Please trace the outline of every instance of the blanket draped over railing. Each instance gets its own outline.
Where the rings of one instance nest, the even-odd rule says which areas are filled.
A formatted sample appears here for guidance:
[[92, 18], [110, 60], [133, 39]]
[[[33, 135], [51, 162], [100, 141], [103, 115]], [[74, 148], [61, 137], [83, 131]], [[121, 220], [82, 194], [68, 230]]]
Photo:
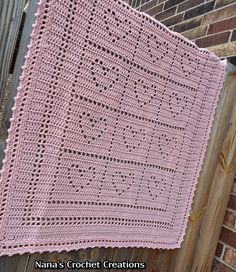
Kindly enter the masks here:
[[170, 30], [150, 16], [135, 10], [119, 0], [41, 0], [39, 5], [29, 47], [15, 100], [1, 177], [0, 186], [0, 255], [31, 252], [71, 250], [90, 247], [141, 247], [171, 249], [180, 247], [184, 237], [195, 189], [205, 153], [226, 69], [225, 63], [208, 50], [198, 48], [193, 42]]

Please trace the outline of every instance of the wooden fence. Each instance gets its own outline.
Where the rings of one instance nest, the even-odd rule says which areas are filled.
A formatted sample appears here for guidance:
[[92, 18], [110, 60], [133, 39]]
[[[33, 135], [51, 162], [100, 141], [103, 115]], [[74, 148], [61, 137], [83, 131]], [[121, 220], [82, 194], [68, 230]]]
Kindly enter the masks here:
[[[39, 271], [34, 268], [34, 260], [54, 261], [58, 260], [65, 261], [70, 259], [76, 261], [88, 260], [95, 261], [102, 261], [106, 259], [113, 261], [120, 261], [124, 260], [146, 262], [147, 267], [145, 271], [156, 272], [210, 272], [219, 235], [235, 172], [236, 152], [236, 67], [228, 62], [227, 69], [228, 69], [217, 110], [202, 170], [199, 179], [184, 241], [180, 249], [172, 250], [156, 250], [141, 248], [116, 248], [110, 249], [98, 248], [58, 253], [52, 253], [15, 255], [11, 257], [4, 256], [0, 258], [0, 272], [26, 272]], [[0, 5], [0, 118], [1, 123], [0, 138], [0, 162], [4, 155], [5, 141], [7, 137], [7, 130], [10, 124], [11, 110], [19, 81], [21, 70], [29, 41], [37, 7], [37, 0], [1, 0]], [[11, 65], [14, 59], [14, 67]], [[17, 55], [13, 53], [17, 51]]]

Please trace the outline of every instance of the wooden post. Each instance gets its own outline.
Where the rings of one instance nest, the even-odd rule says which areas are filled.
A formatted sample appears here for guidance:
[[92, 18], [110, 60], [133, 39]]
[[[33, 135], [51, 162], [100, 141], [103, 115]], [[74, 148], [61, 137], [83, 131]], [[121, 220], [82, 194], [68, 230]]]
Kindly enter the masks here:
[[236, 71], [236, 67], [229, 63], [227, 64], [227, 72], [223, 89], [222, 90], [215, 117], [205, 157], [195, 193], [194, 199], [188, 225], [184, 239], [180, 249], [173, 250], [170, 266], [168, 271], [173, 272], [187, 272], [191, 271], [197, 242], [200, 232], [201, 224], [206, 210], [210, 192], [212, 185], [220, 153], [221, 153], [223, 142], [229, 126], [231, 114], [235, 103], [236, 94], [235, 89], [235, 82], [234, 80]]
[[25, 0], [2, 0], [0, 6], [0, 42], [1, 40], [0, 47], [0, 64], [1, 62], [0, 71], [0, 104], [2, 103], [3, 95], [8, 77], [9, 72], [12, 59], [19, 30], [22, 16], [24, 7]]
[[[11, 88], [7, 102], [6, 109], [4, 115], [4, 124], [6, 128], [9, 128], [10, 124], [10, 120], [12, 113], [12, 108], [14, 104], [14, 97], [16, 96], [17, 88], [19, 84], [20, 79], [19, 79], [22, 71], [22, 67], [24, 63], [25, 59], [25, 55], [26, 55], [28, 50], [27, 45], [29, 44], [30, 40], [30, 35], [32, 31], [32, 24], [34, 23], [35, 19], [35, 14], [37, 10], [38, 4], [37, 6], [38, 0], [30, 0], [29, 2], [24, 25], [21, 39], [19, 48], [13, 73], [13, 79]], [[17, 2], [19, 1], [14, 1]]]
[[[195, 252], [193, 266], [191, 272], [210, 272], [212, 265], [224, 217], [233, 183], [236, 170], [236, 100], [234, 100], [234, 107], [231, 118], [227, 134], [225, 138], [222, 150], [218, 158], [218, 162], [209, 198], [205, 216], [202, 225], [199, 240], [198, 238], [197, 248]], [[234, 92], [236, 89], [236, 73], [232, 79], [234, 87]]]
[[[17, 88], [19, 84], [19, 78], [22, 71], [21, 67], [23, 66], [24, 62], [24, 57], [28, 51], [27, 44], [29, 44], [30, 39], [30, 35], [32, 31], [32, 25], [35, 20], [35, 14], [37, 10], [38, 5], [37, 4], [38, 0], [30, 0], [26, 16], [25, 21], [19, 48], [13, 73], [12, 81], [10, 82], [9, 89], [8, 97], [6, 103], [4, 111], [1, 125], [0, 134], [0, 169], [2, 166], [2, 161], [4, 157], [4, 150], [6, 146], [7, 130], [10, 125], [10, 118], [12, 114], [12, 108], [14, 104], [14, 97], [16, 96]], [[0, 87], [4, 87], [6, 87], [5, 77], [8, 73], [10, 63], [5, 61], [3, 64], [2, 69], [0, 68], [1, 73], [0, 76], [1, 83]], [[12, 6], [16, 6], [16, 3], [22, 3], [26, 2], [23, 0], [13, 1], [15, 4]], [[6, 46], [9, 46], [10, 42], [6, 41]], [[0, 89], [2, 96], [4, 92]], [[5, 33], [6, 37], [9, 33]], [[8, 50], [10, 55], [11, 50]], [[22, 14], [23, 12], [23, 5], [22, 7]], [[16, 30], [13, 31], [15, 35]], [[1, 60], [1, 53], [0, 55], [0, 62]], [[7, 0], [2, 3], [8, 2]], [[1, 46], [0, 48], [0, 54], [1, 52]], [[14, 38], [9, 38], [11, 40]], [[13, 41], [11, 43], [13, 46]], [[11, 1], [8, 4], [10, 5]], [[4, 11], [1, 12], [4, 13]]]

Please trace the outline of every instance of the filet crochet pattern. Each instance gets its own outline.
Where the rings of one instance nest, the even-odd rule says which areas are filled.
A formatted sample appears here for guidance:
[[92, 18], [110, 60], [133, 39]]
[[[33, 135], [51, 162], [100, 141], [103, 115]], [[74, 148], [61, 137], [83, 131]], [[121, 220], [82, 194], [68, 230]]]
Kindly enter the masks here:
[[171, 249], [180, 247], [184, 236], [195, 188], [203, 160], [225, 72], [225, 64], [206, 49], [199, 49], [196, 45], [179, 34], [171, 31], [153, 18], [134, 9], [119, 0], [42, 0], [39, 4], [37, 15], [13, 110], [13, 114], [1, 177], [0, 190], [0, 255], [31, 252], [72, 250], [89, 247], [141, 247]]

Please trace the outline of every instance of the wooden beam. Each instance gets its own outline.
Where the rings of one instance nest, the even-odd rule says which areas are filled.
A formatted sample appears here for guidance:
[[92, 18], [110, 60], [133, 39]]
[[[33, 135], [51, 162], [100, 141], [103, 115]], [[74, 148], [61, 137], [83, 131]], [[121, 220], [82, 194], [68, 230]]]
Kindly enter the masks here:
[[9, 72], [12, 59], [17, 39], [23, 12], [25, 0], [2, 0], [0, 6], [0, 42], [1, 40], [0, 47], [0, 64], [1, 62], [0, 71], [0, 104], [2, 103], [3, 95], [8, 77]]
[[13, 271], [16, 272], [20, 272], [25, 271], [25, 268], [28, 262], [28, 255], [26, 254], [21, 255], [19, 254], [15, 254], [17, 255], [9, 256], [1, 256], [0, 259], [0, 272], [9, 272]]
[[[225, 212], [234, 180], [236, 169], [236, 100], [234, 100], [234, 107], [228, 129], [221, 152], [218, 158], [218, 162], [207, 206], [206, 212], [202, 226], [195, 253], [193, 266], [191, 272], [210, 272], [211, 270], [214, 257], [218, 241], [224, 218]], [[230, 85], [235, 93], [236, 87], [236, 73], [231, 79]]]
[[[14, 69], [12, 79], [9, 85], [9, 90], [7, 94], [8, 95], [6, 103], [4, 105], [4, 109], [3, 116], [1, 116], [0, 140], [0, 169], [2, 166], [2, 161], [4, 158], [4, 151], [6, 147], [7, 130], [10, 126], [10, 120], [12, 113], [12, 108], [14, 104], [14, 98], [16, 95], [20, 79], [19, 79], [22, 71], [22, 67], [24, 63], [26, 54], [28, 49], [27, 46], [30, 40], [30, 35], [32, 31], [32, 25], [35, 20], [35, 14], [37, 10], [38, 5], [37, 4], [38, 0], [31, 0], [28, 5], [26, 16], [19, 48]], [[1, 86], [6, 89], [6, 81]], [[2, 97], [6, 91], [2, 91]], [[3, 103], [1, 103], [1, 108], [3, 107]], [[18, 0], [13, 3], [18, 3]], [[7, 45], [11, 42], [6, 42]], [[21, 0], [19, 2], [26, 2]], [[0, 79], [1, 81], [1, 74]], [[0, 58], [1, 61], [1, 55]], [[22, 11], [23, 11], [23, 6]]]
[[28, 50], [27, 45], [29, 44], [30, 40], [30, 35], [32, 31], [32, 26], [35, 20], [35, 14], [37, 10], [38, 4], [38, 0], [30, 0], [28, 6], [25, 21], [22, 33], [22, 35], [18, 52], [14, 69], [13, 74], [13, 79], [12, 84], [8, 98], [4, 115], [4, 126], [9, 129], [10, 124], [10, 120], [12, 113], [12, 108], [14, 104], [14, 97], [16, 96], [17, 90], [18, 85], [19, 87], [20, 76], [22, 71], [22, 67], [24, 63], [26, 54]]
[[201, 225], [206, 209], [218, 161], [218, 158], [222, 149], [223, 142], [229, 126], [231, 114], [235, 103], [236, 93], [232, 81], [232, 77], [235, 77], [236, 67], [229, 63], [227, 65], [227, 72], [224, 85], [221, 93], [219, 102], [217, 107], [217, 111], [215, 116], [211, 133], [208, 143], [207, 149], [201, 172], [198, 181], [197, 187], [196, 189], [191, 212], [184, 240], [180, 249], [173, 250], [173, 253], [169, 269], [170, 272], [187, 272], [191, 271], [197, 242], [200, 232]]

